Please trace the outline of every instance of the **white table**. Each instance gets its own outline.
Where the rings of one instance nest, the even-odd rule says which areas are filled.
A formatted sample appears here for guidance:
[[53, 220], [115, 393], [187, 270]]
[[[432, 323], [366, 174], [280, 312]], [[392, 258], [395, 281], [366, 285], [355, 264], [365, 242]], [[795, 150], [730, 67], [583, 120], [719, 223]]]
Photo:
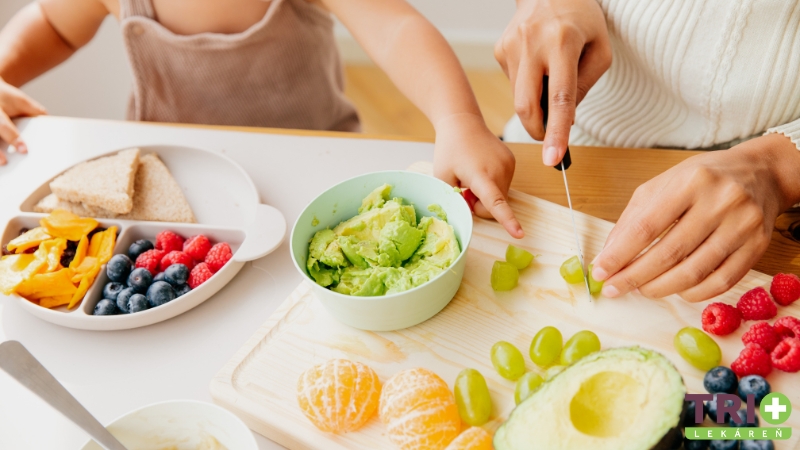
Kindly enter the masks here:
[[[248, 264], [230, 284], [202, 305], [176, 318], [144, 328], [110, 332], [91, 332], [60, 327], [40, 320], [23, 311], [14, 300], [0, 296], [0, 340], [20, 340], [101, 422], [107, 423], [129, 411], [154, 402], [175, 399], [211, 400], [207, 387], [212, 377], [301, 281], [289, 257], [288, 243], [284, 243], [275, 253]], [[263, 202], [281, 209], [290, 227], [305, 205], [323, 190], [344, 179], [370, 171], [405, 168], [415, 161], [432, 159], [433, 145], [426, 143], [242, 132], [93, 120], [44, 117], [19, 122], [30, 151], [28, 155], [11, 154], [8, 165], [0, 168], [0, 224], [4, 227], [8, 219], [17, 213], [19, 204], [34, 188], [73, 163], [100, 153], [131, 146], [162, 144], [192, 146], [225, 153], [245, 168], [257, 186]], [[88, 438], [83, 432], [4, 373], [0, 371], [0, 449], [77, 449]], [[257, 435], [260, 449], [283, 448]]]

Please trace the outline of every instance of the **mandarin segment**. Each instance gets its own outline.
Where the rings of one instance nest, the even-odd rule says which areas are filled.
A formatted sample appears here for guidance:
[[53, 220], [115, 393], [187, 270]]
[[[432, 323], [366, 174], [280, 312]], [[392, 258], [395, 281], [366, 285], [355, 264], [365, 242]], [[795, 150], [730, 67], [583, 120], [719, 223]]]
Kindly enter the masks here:
[[473, 426], [463, 432], [447, 446], [445, 450], [492, 450], [493, 448], [491, 434], [482, 428]]
[[360, 363], [342, 359], [334, 359], [323, 364], [315, 366], [303, 373], [298, 380], [297, 397], [300, 408], [316, 427], [323, 431], [336, 433], [356, 430], [365, 424], [373, 415], [378, 406], [381, 388], [378, 376], [370, 367]]
[[380, 399], [379, 413], [381, 420], [387, 427], [387, 435], [396, 446], [403, 450], [428, 449], [434, 450], [443, 449], [460, 433], [461, 421], [454, 397], [446, 383], [436, 374], [424, 368], [415, 368], [400, 372], [387, 381], [383, 388]]

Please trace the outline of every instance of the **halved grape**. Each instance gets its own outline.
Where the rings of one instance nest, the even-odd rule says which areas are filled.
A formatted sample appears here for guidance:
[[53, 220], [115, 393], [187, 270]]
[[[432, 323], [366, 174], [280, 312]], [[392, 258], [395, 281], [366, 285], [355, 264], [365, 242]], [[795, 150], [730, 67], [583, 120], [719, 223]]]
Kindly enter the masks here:
[[601, 346], [600, 341], [596, 334], [587, 330], [582, 330], [571, 337], [564, 346], [561, 356], [560, 361], [562, 365], [569, 365], [592, 353], [600, 350]]
[[541, 367], [547, 367], [558, 361], [560, 355], [562, 350], [563, 339], [559, 330], [552, 326], [548, 326], [543, 328], [536, 334], [532, 340], [529, 351], [529, 356], [534, 363]]
[[552, 379], [554, 377], [559, 374], [565, 369], [566, 369], [566, 366], [562, 365], [555, 365], [547, 369], [544, 375], [544, 379], [547, 381]]
[[454, 389], [455, 398], [460, 416], [465, 423], [472, 426], [480, 426], [488, 422], [492, 410], [492, 406], [489, 392], [487, 384], [481, 373], [474, 369], [468, 368], [461, 371], [456, 378]]
[[539, 375], [532, 372], [528, 372], [518, 379], [515, 388], [515, 404], [519, 404], [536, 391], [545, 380]]
[[592, 273], [593, 264], [589, 264], [588, 269], [588, 281], [590, 293], [593, 295], [598, 294], [601, 292], [604, 282], [602, 281], [598, 281], [593, 278]]
[[581, 264], [578, 256], [573, 256], [565, 261], [560, 268], [560, 273], [561, 275], [567, 283], [572, 284], [582, 283], [584, 280], [584, 276], [581, 268]]
[[692, 327], [685, 327], [678, 332], [674, 339], [674, 345], [679, 354], [688, 362], [695, 367], [702, 370], [707, 371], [719, 365], [721, 360], [721, 350], [717, 343], [709, 336], [699, 329]]
[[507, 291], [512, 289], [517, 286], [519, 277], [519, 271], [516, 266], [507, 262], [499, 261], [495, 261], [491, 274], [491, 286], [496, 291]]
[[492, 346], [491, 351], [491, 360], [493, 365], [500, 375], [505, 378], [514, 381], [521, 377], [525, 372], [525, 368], [524, 359], [520, 351], [511, 343], [504, 341], [499, 341]]
[[520, 270], [525, 269], [534, 260], [534, 255], [527, 251], [514, 246], [515, 245], [509, 245], [506, 252], [506, 261], [516, 267]]

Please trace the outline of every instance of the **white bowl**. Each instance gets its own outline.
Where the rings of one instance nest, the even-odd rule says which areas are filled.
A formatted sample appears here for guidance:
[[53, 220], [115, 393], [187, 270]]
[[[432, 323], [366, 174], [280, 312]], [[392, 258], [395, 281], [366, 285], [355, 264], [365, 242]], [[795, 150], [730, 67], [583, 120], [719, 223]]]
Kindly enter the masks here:
[[[311, 202], [300, 215], [292, 230], [291, 241], [291, 253], [295, 266], [312, 285], [314, 293], [331, 315], [340, 321], [355, 328], [376, 331], [387, 331], [405, 328], [418, 324], [432, 317], [444, 308], [456, 294], [462, 279], [473, 226], [471, 211], [461, 195], [445, 182], [430, 176], [406, 171], [387, 171], [366, 174], [349, 179], [332, 187]], [[317, 231], [338, 225], [342, 221], [357, 215], [362, 199], [383, 183], [393, 186], [391, 197], [400, 197], [414, 205], [418, 217], [434, 215], [426, 208], [432, 204], [439, 204], [447, 215], [448, 223], [453, 227], [461, 248], [461, 253], [452, 266], [427, 283], [406, 291], [389, 295], [370, 297], [351, 296], [338, 293], [316, 284], [306, 271], [309, 241]]]
[[[116, 419], [106, 427], [128, 450], [159, 450], [163, 449], [188, 450], [215, 450], [223, 448], [230, 450], [257, 450], [258, 446], [252, 433], [242, 421], [232, 413], [214, 404], [189, 400], [176, 400], [152, 404], [128, 413]], [[90, 440], [81, 447], [82, 450], [103, 450], [94, 440]], [[218, 443], [224, 447], [213, 446]]]
[[[243, 169], [230, 158], [210, 151], [176, 146], [141, 146], [142, 154], [155, 152], [167, 166], [180, 186], [193, 209], [199, 223], [195, 224], [104, 219], [98, 220], [103, 227], [115, 225], [120, 230], [113, 254], [126, 253], [129, 245], [139, 238], [154, 240], [156, 234], [163, 230], [172, 230], [185, 237], [202, 233], [214, 242], [228, 242], [233, 252], [232, 259], [210, 279], [196, 289], [164, 305], [137, 313], [95, 317], [92, 313], [97, 302], [102, 299], [102, 291], [107, 279], [104, 267], [78, 307], [70, 311], [63, 307], [48, 309], [14, 295], [21, 307], [35, 316], [52, 323], [73, 328], [92, 330], [118, 330], [145, 326], [169, 319], [193, 308], [212, 296], [229, 282], [247, 262], [264, 256], [276, 249], [284, 240], [287, 228], [285, 219], [279, 210], [259, 202], [259, 195], [254, 183]], [[32, 193], [21, 205], [19, 215], [9, 221], [0, 241], [4, 244], [17, 236], [20, 229], [39, 226], [39, 220], [47, 215], [33, 212], [34, 205], [50, 192], [49, 180]], [[90, 159], [116, 153], [117, 150]]]

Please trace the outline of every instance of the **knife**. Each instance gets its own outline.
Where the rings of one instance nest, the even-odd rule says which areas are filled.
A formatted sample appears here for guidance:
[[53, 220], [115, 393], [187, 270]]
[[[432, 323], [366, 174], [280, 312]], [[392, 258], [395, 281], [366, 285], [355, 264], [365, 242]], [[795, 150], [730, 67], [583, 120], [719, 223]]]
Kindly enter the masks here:
[[[563, 177], [573, 228], [574, 235], [583, 277], [587, 290], [587, 294], [590, 302], [592, 299], [589, 285], [588, 274], [588, 268], [585, 266], [583, 253], [580, 245], [570, 193], [566, 175], [566, 171], [571, 165], [571, 159], [569, 147], [568, 146], [566, 152], [559, 165], [555, 165], [555, 169], [560, 171]], [[546, 130], [548, 118], [549, 96], [549, 91], [548, 87], [549, 81], [549, 76], [543, 76], [542, 93], [540, 100], [540, 105], [543, 112], [543, 125]]]

